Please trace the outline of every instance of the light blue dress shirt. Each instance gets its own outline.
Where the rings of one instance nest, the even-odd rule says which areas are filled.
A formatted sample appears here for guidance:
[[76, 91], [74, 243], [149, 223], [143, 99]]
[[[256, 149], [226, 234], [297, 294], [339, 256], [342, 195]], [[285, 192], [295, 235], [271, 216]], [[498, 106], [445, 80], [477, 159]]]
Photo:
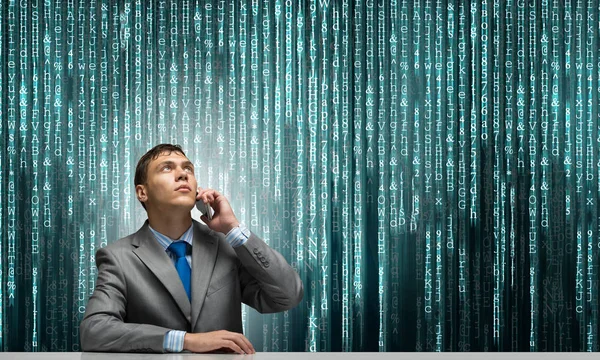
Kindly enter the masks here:
[[[160, 233], [149, 226], [150, 229], [159, 243], [165, 250], [171, 259], [174, 266], [176, 261], [176, 257], [168, 248], [171, 242], [180, 240], [189, 243], [191, 248], [193, 241], [193, 223], [180, 238], [181, 239], [174, 240], [165, 235]], [[179, 352], [183, 351], [184, 339], [186, 331], [172, 330], [166, 333], [163, 344], [163, 347], [166, 352]], [[240, 223], [240, 225], [230, 230], [226, 236], [226, 240], [233, 248], [241, 246], [248, 240], [248, 234], [249, 232], [245, 225]], [[192, 269], [192, 261], [191, 250], [186, 255], [186, 260]]]

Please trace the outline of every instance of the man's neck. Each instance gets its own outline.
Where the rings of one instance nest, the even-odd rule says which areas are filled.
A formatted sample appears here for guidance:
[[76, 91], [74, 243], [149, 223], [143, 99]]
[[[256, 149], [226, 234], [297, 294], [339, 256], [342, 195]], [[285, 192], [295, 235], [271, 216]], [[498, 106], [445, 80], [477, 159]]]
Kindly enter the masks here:
[[165, 235], [174, 240], [179, 239], [189, 228], [192, 224], [191, 212], [184, 213], [174, 212], [156, 212], [148, 211], [148, 221], [150, 226], [155, 230], [164, 235]]

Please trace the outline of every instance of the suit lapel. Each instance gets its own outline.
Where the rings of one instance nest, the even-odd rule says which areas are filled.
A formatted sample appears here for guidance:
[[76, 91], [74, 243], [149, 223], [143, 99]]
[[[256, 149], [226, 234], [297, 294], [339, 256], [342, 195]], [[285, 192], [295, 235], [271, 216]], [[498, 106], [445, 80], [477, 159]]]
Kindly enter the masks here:
[[190, 321], [191, 306], [184, 288], [179, 278], [179, 276], [171, 260], [164, 250], [155, 238], [148, 226], [147, 220], [142, 227], [136, 234], [132, 242], [135, 247], [133, 251], [139, 258], [167, 289], [186, 318], [189, 323]]
[[215, 264], [218, 247], [218, 242], [215, 237], [211, 236], [206, 232], [202, 230], [200, 224], [194, 221], [194, 234], [192, 250], [193, 259], [192, 262], [192, 281], [191, 288], [192, 296], [191, 319], [192, 330], [194, 330], [203, 305]]

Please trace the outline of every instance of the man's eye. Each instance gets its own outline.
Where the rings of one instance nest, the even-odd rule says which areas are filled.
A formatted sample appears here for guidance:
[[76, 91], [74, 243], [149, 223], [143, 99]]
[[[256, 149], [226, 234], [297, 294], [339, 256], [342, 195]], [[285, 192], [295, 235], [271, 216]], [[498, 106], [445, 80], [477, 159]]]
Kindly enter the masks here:
[[193, 173], [194, 171], [195, 170], [191, 167], [186, 167], [187, 170]]
[[163, 167], [163, 170], [169, 170], [172, 168], [168, 165], [167, 165]]

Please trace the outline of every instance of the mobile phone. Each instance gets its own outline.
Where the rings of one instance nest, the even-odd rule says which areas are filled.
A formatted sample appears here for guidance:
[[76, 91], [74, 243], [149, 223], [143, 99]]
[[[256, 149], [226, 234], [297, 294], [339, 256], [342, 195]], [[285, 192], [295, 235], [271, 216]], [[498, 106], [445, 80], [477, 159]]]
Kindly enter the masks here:
[[209, 205], [204, 203], [202, 200], [198, 200], [197, 202], [196, 200], [196, 207], [201, 213], [207, 217], [209, 221], [212, 220], [212, 214], [213, 210], [212, 209]]

